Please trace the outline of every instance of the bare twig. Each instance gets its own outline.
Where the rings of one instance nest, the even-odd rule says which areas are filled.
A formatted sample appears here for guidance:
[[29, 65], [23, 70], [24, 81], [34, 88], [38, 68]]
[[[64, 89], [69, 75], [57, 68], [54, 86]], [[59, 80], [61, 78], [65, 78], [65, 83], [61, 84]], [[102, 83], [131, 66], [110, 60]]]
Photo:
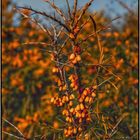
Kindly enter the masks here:
[[60, 53], [65, 46], [69, 38], [68, 36], [63, 43], [58, 51], [58, 54], [60, 54]]
[[57, 35], [57, 37], [58, 39], [61, 34], [64, 28], [62, 26], [61, 28]]
[[99, 64], [102, 64], [103, 58], [104, 57], [103, 52], [103, 48], [101, 44], [99, 36], [97, 32], [97, 27], [95, 26], [97, 26], [95, 21], [93, 17], [91, 15], [90, 17], [91, 19], [93, 24], [96, 36], [97, 40], [97, 42], [99, 49], [100, 53]]
[[17, 7], [17, 8], [29, 10], [35, 12], [35, 13], [46, 17], [54, 21], [59, 24], [59, 25], [64, 27], [68, 32], [70, 32], [69, 28], [63, 23], [62, 24], [61, 20], [59, 20], [56, 18], [52, 16], [47, 14], [47, 13], [39, 11], [36, 10], [31, 8], [32, 7]]
[[21, 44], [22, 45], [44, 45], [42, 46], [46, 45], [44, 46], [48, 45], [46, 46], [52, 46], [52, 44], [50, 44], [43, 42], [26, 42]]
[[111, 20], [111, 22], [110, 22], [106, 25], [99, 29], [95, 32], [89, 35], [82, 40], [78, 42], [79, 45], [86, 41], [91, 37], [96, 35], [96, 34], [101, 32], [102, 31], [107, 30], [105, 29], [110, 29], [110, 24], [111, 26], [112, 21], [116, 20], [120, 18], [120, 17], [121, 16], [117, 17]]
[[77, 26], [82, 17], [85, 13], [86, 11], [92, 3], [94, 0], [90, 0], [89, 2], [85, 4], [85, 5], [82, 9], [82, 11], [74, 26], [74, 28]]
[[110, 28], [108, 27], [105, 28], [105, 27], [102, 28], [96, 31], [96, 33], [95, 32], [89, 35], [77, 43], [79, 44], [79, 45], [86, 41], [91, 37], [96, 35], [97, 32], [98, 33], [104, 30]]
[[129, 115], [128, 113], [124, 113], [119, 119], [115, 126], [113, 128], [110, 134], [109, 135], [110, 138], [113, 136], [114, 132], [120, 123], [125, 117]]
[[127, 4], [120, 0], [116, 0], [121, 6], [128, 10], [128, 12], [129, 12], [134, 15], [134, 11], [133, 13], [132, 9], [129, 8]]
[[77, 11], [77, 6], [78, 0], [74, 0], [74, 4], [73, 13], [73, 19], [74, 21]]
[[36, 20], [30, 17], [22, 12], [18, 9], [15, 8], [15, 10], [23, 16], [23, 17], [28, 19], [39, 26], [44, 32], [48, 34], [50, 38], [52, 38], [52, 34], [51, 33], [48, 29], [44, 28], [42, 24], [41, 24]]
[[54, 4], [55, 3], [50, 1], [50, 0], [43, 0], [46, 2], [50, 4], [52, 8], [54, 8], [58, 14], [62, 17], [65, 22], [66, 20], [66, 18], [64, 14], [61, 9], [60, 9]]
[[3, 118], [1, 119], [3, 120], [9, 124], [13, 127], [24, 137], [23, 133], [14, 125], [7, 120]]
[[5, 134], [6, 134], [12, 137], [15, 137], [16, 139], [23, 140], [28, 140], [22, 137], [17, 136], [13, 134], [3, 131], [1, 132]]
[[68, 13], [71, 20], [72, 19], [70, 7], [68, 0], [66, 0], [67, 5], [68, 9]]

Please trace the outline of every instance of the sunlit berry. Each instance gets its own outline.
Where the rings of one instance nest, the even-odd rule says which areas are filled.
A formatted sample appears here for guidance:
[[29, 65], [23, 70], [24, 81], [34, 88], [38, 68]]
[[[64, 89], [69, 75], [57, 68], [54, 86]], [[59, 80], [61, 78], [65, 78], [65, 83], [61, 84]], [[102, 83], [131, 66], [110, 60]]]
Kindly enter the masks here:
[[71, 100], [68, 105], [71, 106], [73, 105], [73, 102]]
[[75, 58], [75, 54], [73, 53], [72, 53], [69, 58], [71, 60], [73, 60]]
[[92, 97], [96, 97], [96, 95], [93, 91], [91, 95]]
[[73, 133], [76, 134], [77, 132], [77, 128], [75, 126], [73, 129]]
[[71, 94], [70, 96], [70, 100], [73, 100], [75, 98], [74, 94]]
[[80, 109], [83, 110], [84, 108], [84, 106], [81, 102], [80, 107]]
[[77, 54], [76, 59], [78, 62], [82, 60], [81, 59], [80, 55], [78, 55]]
[[85, 102], [89, 102], [89, 98], [88, 95], [85, 99]]
[[79, 126], [78, 131], [81, 132], [82, 130], [81, 126], [80, 128]]
[[75, 59], [71, 61], [73, 62], [71, 63], [76, 64], [77, 62], [77, 60]]
[[53, 73], [58, 73], [59, 71], [60, 70], [56, 67], [55, 66], [52, 70]]

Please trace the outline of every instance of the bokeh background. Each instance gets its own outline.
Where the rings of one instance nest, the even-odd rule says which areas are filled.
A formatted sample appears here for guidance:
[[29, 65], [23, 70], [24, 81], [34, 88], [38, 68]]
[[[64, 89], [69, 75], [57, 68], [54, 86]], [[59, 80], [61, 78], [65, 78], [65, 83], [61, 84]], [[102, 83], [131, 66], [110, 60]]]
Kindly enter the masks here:
[[[41, 31], [37, 26], [26, 19], [13, 10], [13, 7], [18, 6], [28, 6], [51, 13], [51, 9], [40, 0], [18, 0], [20, 1], [2, 0], [2, 119], [3, 117], [2, 126], [2, 130], [13, 134], [18, 135], [18, 132], [10, 125], [5, 121], [7, 120], [13, 124], [29, 138], [33, 138], [35, 136], [41, 136], [46, 135], [49, 137], [56, 132], [49, 131], [48, 125], [58, 128], [61, 122], [59, 121], [57, 116], [58, 110], [51, 105], [49, 101], [55, 92], [55, 87], [52, 85], [53, 77], [51, 69], [52, 65], [49, 57], [45, 51], [36, 46], [30, 46], [30, 47], [22, 45], [25, 42], [36, 42], [34, 41], [48, 42], [48, 36]], [[126, 118], [122, 120], [117, 129], [116, 138], [121, 137], [128, 137], [134, 140], [138, 138], [138, 0], [95, 0], [87, 14], [92, 14], [96, 12], [96, 20], [98, 24], [105, 25], [113, 19], [119, 16], [120, 18], [112, 22], [110, 31], [109, 29], [101, 35], [105, 53], [110, 60], [114, 67], [114, 72], [121, 77], [121, 81], [115, 83], [118, 89], [117, 90], [107, 84], [108, 90], [99, 95], [100, 101], [100, 109], [110, 115], [114, 119], [118, 119], [121, 114], [126, 113], [128, 114]], [[86, 76], [90, 75], [94, 75], [95, 71], [93, 67], [89, 67], [87, 70]], [[90, 23], [85, 26], [86, 30], [82, 37], [89, 33], [92, 25]], [[2, 140], [14, 140], [15, 138], [11, 137], [6, 134], [2, 134]], [[65, 11], [65, 2], [59, 2], [55, 0], [61, 8]], [[87, 0], [80, 0], [79, 7], [81, 7]], [[93, 37], [89, 42], [92, 46]], [[42, 19], [43, 23], [48, 25], [48, 23]], [[71, 7], [73, 2], [71, 1]]]

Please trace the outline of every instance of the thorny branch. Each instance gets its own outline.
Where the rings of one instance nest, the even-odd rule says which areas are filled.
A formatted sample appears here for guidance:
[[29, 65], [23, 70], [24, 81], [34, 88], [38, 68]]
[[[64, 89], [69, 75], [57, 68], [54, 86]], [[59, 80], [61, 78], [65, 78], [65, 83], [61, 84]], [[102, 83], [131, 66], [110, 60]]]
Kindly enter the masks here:
[[62, 24], [61, 20], [59, 20], [56, 18], [50, 15], [45, 12], [38, 11], [34, 9], [33, 9], [30, 7], [18, 7], [16, 8], [22, 9], [31, 10], [29, 11], [35, 12], [35, 13], [46, 17], [51, 19], [52, 20], [56, 22], [60, 25], [64, 27], [68, 32], [70, 32], [69, 28], [63, 23]]

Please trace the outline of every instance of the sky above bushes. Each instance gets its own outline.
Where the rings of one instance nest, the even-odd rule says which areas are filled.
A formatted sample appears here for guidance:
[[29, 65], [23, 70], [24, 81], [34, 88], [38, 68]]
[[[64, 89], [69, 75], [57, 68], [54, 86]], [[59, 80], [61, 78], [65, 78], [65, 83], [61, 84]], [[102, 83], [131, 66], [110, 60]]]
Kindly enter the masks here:
[[[94, 11], [103, 10], [108, 14], [113, 16], [115, 14], [119, 14], [121, 15], [125, 13], [126, 11], [127, 10], [123, 8], [114, 0], [94, 0], [94, 1], [90, 9], [90, 10]], [[24, 6], [32, 6], [34, 8], [45, 10], [49, 9], [50, 11], [50, 9], [45, 2], [42, 1], [44, 0], [13, 0], [19, 4], [17, 5]], [[124, 2], [128, 5], [128, 7], [132, 8], [136, 8], [138, 4], [138, 0], [121, 0]], [[66, 4], [65, 0], [55, 0], [55, 3], [60, 7], [67, 10]], [[79, 8], [87, 2], [87, 0], [79, 0]], [[72, 7], [73, 0], [69, 0], [69, 1]]]
[[[122, 25], [121, 23], [123, 23], [123, 18], [122, 18], [127, 11], [127, 10], [120, 5], [116, 0], [94, 0], [90, 8], [90, 11], [95, 13], [96, 12], [100, 11], [104, 11], [104, 14], [108, 16], [112, 19], [113, 19], [119, 16], [120, 18], [112, 23], [117, 26]], [[48, 6], [49, 5], [45, 2], [44, 1], [46, 0], [12, 0], [17, 3], [18, 6], [25, 6], [29, 7], [30, 6], [34, 9], [41, 10], [50, 13], [52, 12], [52, 8]], [[127, 6], [131, 9], [137, 9], [138, 5], [138, 0], [122, 0], [122, 2], [126, 3]], [[65, 11], [67, 11], [67, 9], [66, 0], [54, 0], [57, 6], [61, 8]], [[88, 2], [88, 0], [79, 0], [78, 7], [79, 8], [81, 8], [84, 4]], [[15, 18], [15, 22], [14, 20], [15, 25], [19, 23], [18, 22], [16, 15]], [[71, 7], [74, 6], [72, 5], [74, 0], [69, 0]]]

